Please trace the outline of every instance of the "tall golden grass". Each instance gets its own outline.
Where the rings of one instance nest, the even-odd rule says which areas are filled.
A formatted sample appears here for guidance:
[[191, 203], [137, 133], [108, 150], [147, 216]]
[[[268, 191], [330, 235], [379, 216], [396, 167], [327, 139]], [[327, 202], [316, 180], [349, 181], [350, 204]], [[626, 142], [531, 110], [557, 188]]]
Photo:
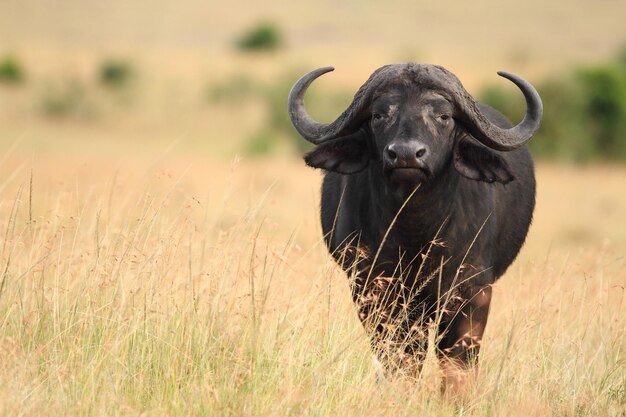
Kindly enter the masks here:
[[[278, 0], [213, 4], [202, 0], [121, 2], [9, 0], [0, 3], [0, 53], [14, 53], [25, 66], [26, 83], [0, 92], [0, 416], [54, 415], [231, 416], [337, 415], [504, 416], [623, 416], [626, 410], [626, 308], [624, 304], [626, 236], [625, 167], [538, 166], [538, 206], [528, 240], [519, 257], [496, 286], [476, 386], [466, 402], [451, 402], [441, 397], [439, 366], [431, 350], [416, 385], [390, 381], [377, 385], [368, 340], [351, 301], [346, 277], [331, 260], [322, 242], [318, 216], [320, 175], [279, 152], [268, 159], [227, 161], [268, 119], [263, 105], [245, 102], [222, 106], [207, 102], [207, 89], [235, 76], [247, 76], [263, 87], [322, 65], [336, 65], [337, 72], [319, 87], [354, 92], [375, 68], [388, 63], [412, 61], [442, 64], [457, 74], [472, 92], [505, 68], [534, 81], [577, 61], [610, 57], [624, 43], [623, 3], [600, 6], [591, 2], [505, 2], [492, 0], [449, 7], [430, 1], [290, 3]], [[261, 18], [272, 18], [285, 35], [285, 48], [267, 56], [238, 53], [231, 43]], [[98, 64], [111, 57], [126, 60], [136, 71], [136, 83], [121, 98], [105, 91], [97, 84]], [[81, 87], [81, 112], [52, 120], [41, 111], [49, 88], [69, 83]]]
[[152, 158], [101, 154], [65, 157], [61, 153], [26, 155], [19, 148], [2, 157], [0, 189], [0, 415], [379, 415], [622, 416], [626, 402], [626, 307], [624, 303], [626, 231], [622, 216], [626, 209], [626, 197], [618, 191], [626, 175], [625, 167], [538, 167], [538, 207], [529, 239], [519, 258], [495, 287], [491, 314], [483, 344], [479, 376], [469, 400], [459, 404], [441, 398], [439, 367], [431, 351], [417, 384], [409, 386], [391, 381], [377, 385], [367, 338], [357, 318], [344, 274], [332, 263], [322, 243], [317, 211], [320, 175], [281, 155], [268, 160], [226, 162], [196, 156], [165, 153]]

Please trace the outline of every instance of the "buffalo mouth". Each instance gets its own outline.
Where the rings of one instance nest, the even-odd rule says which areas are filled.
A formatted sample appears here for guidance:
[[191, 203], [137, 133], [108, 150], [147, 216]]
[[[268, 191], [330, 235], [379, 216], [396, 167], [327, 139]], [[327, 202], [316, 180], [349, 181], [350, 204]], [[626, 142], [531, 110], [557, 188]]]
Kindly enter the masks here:
[[410, 183], [424, 182], [429, 178], [430, 174], [429, 170], [424, 167], [418, 167], [414, 166], [412, 167], [398, 167], [387, 170], [386, 173], [387, 177], [393, 182]]

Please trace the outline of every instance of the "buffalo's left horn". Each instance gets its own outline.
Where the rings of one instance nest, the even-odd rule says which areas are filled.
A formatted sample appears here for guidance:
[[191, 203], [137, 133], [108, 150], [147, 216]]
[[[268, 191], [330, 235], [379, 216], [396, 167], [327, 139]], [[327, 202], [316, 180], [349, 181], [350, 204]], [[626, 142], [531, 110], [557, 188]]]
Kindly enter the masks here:
[[508, 129], [504, 129], [497, 126], [488, 120], [478, 109], [473, 100], [465, 101], [463, 111], [468, 119], [468, 128], [474, 137], [490, 148], [502, 151], [508, 151], [516, 149], [526, 144], [538, 129], [542, 118], [543, 108], [540, 96], [532, 85], [517, 75], [501, 71], [497, 74], [508, 79], [518, 86], [526, 99], [527, 109], [525, 117], [519, 124], [512, 128]]

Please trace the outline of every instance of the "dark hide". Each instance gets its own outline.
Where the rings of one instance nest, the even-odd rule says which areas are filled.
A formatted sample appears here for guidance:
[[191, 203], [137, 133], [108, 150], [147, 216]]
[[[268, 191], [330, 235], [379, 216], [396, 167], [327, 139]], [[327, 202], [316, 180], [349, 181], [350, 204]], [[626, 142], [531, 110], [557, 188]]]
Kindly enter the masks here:
[[477, 130], [467, 122], [468, 107], [496, 129], [507, 131], [513, 125], [497, 111], [465, 97], [462, 110], [456, 95], [466, 95], [455, 76], [452, 80], [437, 67], [411, 65], [382, 67], [358, 92], [348, 117], [343, 115], [332, 124], [315, 128], [320, 137], [332, 131], [343, 133], [339, 138], [325, 141], [304, 157], [308, 165], [326, 170], [322, 188], [321, 217], [323, 231], [329, 251], [349, 276], [353, 299], [357, 305], [359, 316], [371, 337], [373, 349], [388, 370], [416, 374], [427, 349], [427, 327], [436, 322], [438, 329], [437, 350], [443, 363], [452, 363], [465, 368], [477, 357], [488, 314], [492, 284], [503, 274], [516, 257], [527, 235], [535, 203], [535, 179], [532, 159], [525, 145], [505, 153], [486, 146], [472, 136]]

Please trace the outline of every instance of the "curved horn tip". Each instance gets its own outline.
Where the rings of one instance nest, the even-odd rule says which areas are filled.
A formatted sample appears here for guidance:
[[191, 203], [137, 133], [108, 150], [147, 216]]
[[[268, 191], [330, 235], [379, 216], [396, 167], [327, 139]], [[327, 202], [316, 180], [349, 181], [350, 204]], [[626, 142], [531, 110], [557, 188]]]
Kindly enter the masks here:
[[530, 83], [521, 77], [515, 74], [505, 71], [497, 71], [497, 74], [502, 77], [511, 81], [515, 84], [519, 86], [521, 85], [519, 84], [526, 84], [530, 85]]
[[[528, 99], [532, 97], [532, 103], [534, 106], [533, 110], [537, 113], [533, 117], [540, 120], [543, 112], [543, 104], [540, 96], [533, 85], [521, 77], [515, 74], [505, 71], [499, 71], [496, 73], [500, 76], [509, 80], [519, 87], [524, 93], [527, 99], [527, 104], [532, 104]], [[526, 96], [528, 92], [529, 96]]]
[[528, 82], [521, 77], [505, 71], [497, 71], [498, 75], [514, 83], [521, 91], [525, 97], [527, 109], [523, 120], [515, 126], [507, 129], [500, 128], [486, 119], [476, 119], [475, 124], [478, 134], [477, 139], [487, 146], [500, 151], [510, 151], [518, 148], [526, 144], [538, 129], [542, 118], [543, 110], [543, 106], [541, 98], [535, 88]]
[[527, 81], [523, 78], [515, 74], [505, 71], [497, 71], [498, 75], [511, 81], [515, 84], [521, 87], [521, 85], [528, 85], [532, 90], [536, 89]]
[[313, 75], [317, 77], [318, 77], [326, 73], [334, 71], [336, 69], [332, 66], [324, 66], [326, 67], [321, 67], [309, 72], [310, 73], [306, 75]]

